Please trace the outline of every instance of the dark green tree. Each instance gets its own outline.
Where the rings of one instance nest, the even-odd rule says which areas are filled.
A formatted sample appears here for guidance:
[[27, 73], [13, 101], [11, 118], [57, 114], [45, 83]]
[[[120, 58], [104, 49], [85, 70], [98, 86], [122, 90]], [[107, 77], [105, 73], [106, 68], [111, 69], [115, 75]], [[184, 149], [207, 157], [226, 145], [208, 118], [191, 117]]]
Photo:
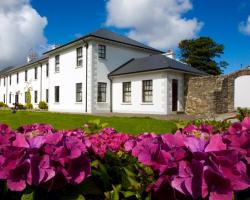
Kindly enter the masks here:
[[215, 75], [219, 75], [223, 73], [223, 69], [228, 65], [228, 63], [224, 61], [219, 61], [218, 63], [215, 59], [217, 58], [217, 61], [224, 53], [224, 45], [220, 44], [217, 44], [214, 40], [209, 37], [201, 37], [196, 39], [184, 40], [179, 43], [179, 47], [182, 61], [192, 65], [194, 67], [200, 70], [207, 72], [208, 74]]

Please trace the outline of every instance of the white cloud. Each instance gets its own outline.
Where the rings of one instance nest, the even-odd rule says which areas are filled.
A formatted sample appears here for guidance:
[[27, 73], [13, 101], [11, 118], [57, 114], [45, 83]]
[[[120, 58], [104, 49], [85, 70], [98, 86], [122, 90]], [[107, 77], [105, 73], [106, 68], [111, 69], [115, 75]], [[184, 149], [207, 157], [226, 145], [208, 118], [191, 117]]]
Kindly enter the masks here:
[[239, 26], [239, 31], [242, 33], [247, 34], [245, 35], [250, 35], [250, 16], [249, 14], [247, 21], [245, 22], [241, 22]]
[[38, 51], [45, 46], [47, 46], [47, 41], [44, 35], [44, 29], [47, 25], [47, 21], [46, 17], [41, 17], [37, 12], [31, 5], [29, 0], [0, 0], [0, 45], [1, 49], [0, 58], [0, 68], [7, 66], [17, 65], [25, 61], [30, 49]]
[[156, 48], [165, 49], [176, 47], [180, 41], [184, 39], [188, 39], [196, 37], [198, 33], [202, 27], [202, 23], [195, 18], [191, 19], [187, 19], [183, 17], [183, 14], [191, 10], [192, 6], [190, 0], [108, 0], [106, 7], [107, 7], [108, 16], [106, 22], [106, 26], [113, 26], [119, 28], [127, 28], [131, 29], [128, 34], [128, 36], [134, 39], [139, 41], [144, 42]]

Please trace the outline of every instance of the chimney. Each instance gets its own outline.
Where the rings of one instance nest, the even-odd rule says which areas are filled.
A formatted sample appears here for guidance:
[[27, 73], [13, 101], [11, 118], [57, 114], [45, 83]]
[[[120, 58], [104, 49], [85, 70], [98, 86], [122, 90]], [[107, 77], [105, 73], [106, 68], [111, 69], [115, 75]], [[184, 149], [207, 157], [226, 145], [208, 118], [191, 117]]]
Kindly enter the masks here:
[[176, 59], [176, 55], [175, 54], [172, 50], [168, 50], [165, 54], [164, 52], [164, 55], [172, 59]]

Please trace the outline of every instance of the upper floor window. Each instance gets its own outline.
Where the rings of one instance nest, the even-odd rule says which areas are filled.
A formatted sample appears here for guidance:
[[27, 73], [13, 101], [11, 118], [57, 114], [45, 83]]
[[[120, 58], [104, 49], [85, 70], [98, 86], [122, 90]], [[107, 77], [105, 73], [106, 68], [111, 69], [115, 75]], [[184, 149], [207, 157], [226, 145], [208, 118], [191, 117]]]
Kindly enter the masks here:
[[82, 83], [76, 83], [76, 102], [82, 102]]
[[104, 45], [98, 45], [98, 57], [102, 59], [106, 59], [106, 46]]
[[60, 55], [56, 55], [55, 58], [55, 72], [59, 72], [60, 68]]
[[37, 67], [35, 67], [34, 72], [34, 77], [36, 81], [37, 78]]
[[4, 76], [4, 87], [6, 84], [6, 78]]
[[9, 83], [11, 86], [12, 80], [12, 76], [10, 74], [9, 79]]
[[29, 71], [25, 70], [25, 80], [27, 83], [28, 79], [28, 72]]
[[123, 102], [126, 103], [130, 103], [131, 101], [131, 82], [124, 82], [123, 85]]
[[55, 86], [55, 102], [58, 103], [59, 103], [60, 99], [60, 90], [59, 86]]
[[19, 73], [17, 73], [16, 76], [16, 81], [18, 85], [19, 82]]
[[46, 63], [46, 77], [49, 77], [49, 63]]
[[77, 48], [77, 64], [78, 68], [80, 66], [82, 66], [83, 60], [83, 53], [82, 55], [83, 51], [83, 49], [84, 48], [81, 47]]
[[97, 101], [100, 102], [106, 102], [106, 93], [107, 83], [98, 82], [98, 94]]
[[142, 94], [142, 98], [143, 102], [149, 103], [153, 101], [153, 89], [152, 80], [145, 80], [143, 81]]

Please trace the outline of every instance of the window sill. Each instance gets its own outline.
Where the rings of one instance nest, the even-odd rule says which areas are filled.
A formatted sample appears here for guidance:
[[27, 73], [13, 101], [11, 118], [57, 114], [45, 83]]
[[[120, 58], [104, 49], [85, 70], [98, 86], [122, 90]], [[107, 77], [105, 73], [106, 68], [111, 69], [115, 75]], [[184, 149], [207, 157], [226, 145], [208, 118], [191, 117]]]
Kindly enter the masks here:
[[83, 104], [83, 102], [75, 102], [76, 106], [78, 104]]
[[60, 102], [54, 102], [54, 105], [60, 105]]
[[96, 102], [102, 104], [107, 104], [109, 102]]
[[120, 105], [132, 105], [132, 103], [128, 103], [124, 102]]
[[83, 65], [79, 66], [76, 66], [75, 69], [83, 68]]
[[55, 72], [57, 71], [53, 72], [56, 74], [60, 73], [60, 71]]
[[144, 102], [142, 103], [140, 104], [142, 105], [154, 105], [153, 102]]

